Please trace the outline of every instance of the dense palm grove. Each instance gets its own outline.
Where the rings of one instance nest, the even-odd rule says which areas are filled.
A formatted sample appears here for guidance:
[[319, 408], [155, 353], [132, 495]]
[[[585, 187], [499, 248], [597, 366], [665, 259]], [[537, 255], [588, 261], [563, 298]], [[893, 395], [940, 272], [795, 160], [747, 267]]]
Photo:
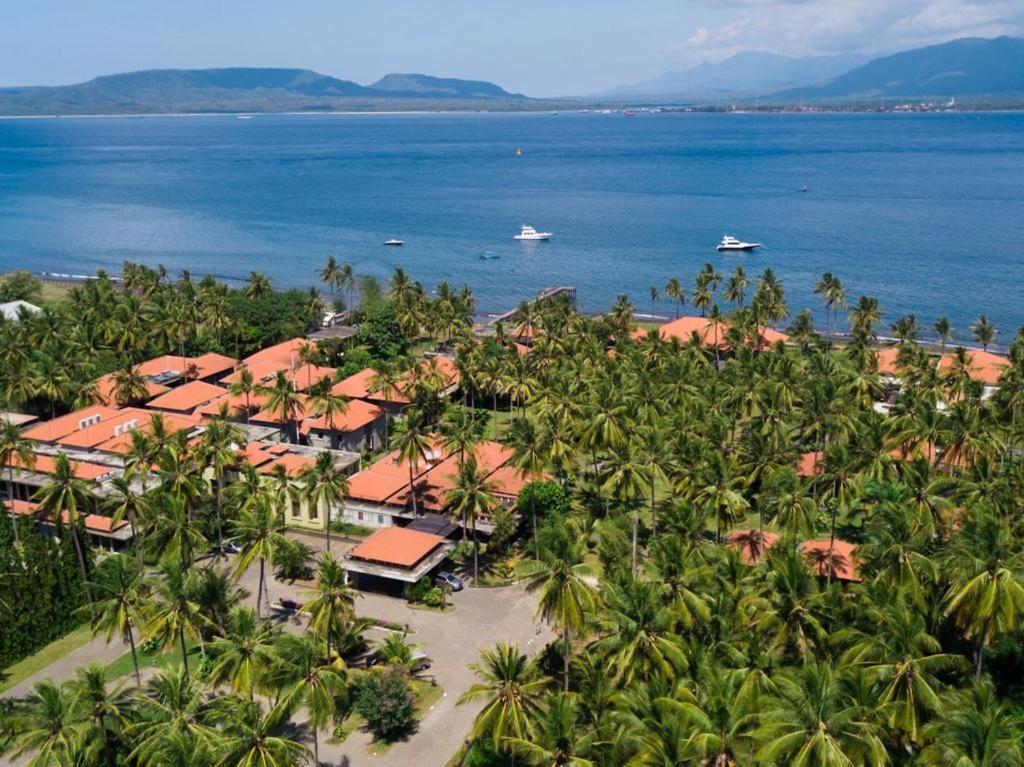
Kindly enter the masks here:
[[[916, 317], [898, 319], [900, 390], [888, 415], [873, 406], [887, 389], [874, 355], [883, 308], [864, 296], [848, 310], [849, 335], [835, 334], [847, 298], [839, 280], [827, 274], [817, 288], [825, 304], [825, 335], [818, 336], [810, 311], [791, 318], [792, 345], [767, 345], [758, 328], [785, 322], [789, 314], [783, 286], [769, 270], [753, 286], [740, 270], [727, 280], [708, 267], [698, 277], [691, 303], [710, 319], [729, 318], [724, 340], [714, 347], [637, 332], [631, 303], [623, 296], [604, 318], [585, 317], [560, 300], [521, 305], [512, 323], [481, 341], [471, 337], [472, 293], [439, 286], [433, 298], [399, 269], [382, 295], [364, 285], [360, 344], [377, 369], [376, 386], [387, 392], [401, 375], [414, 376], [410, 406], [391, 436], [393, 449], [415, 461], [437, 432], [462, 456], [448, 511], [474, 533], [477, 519], [497, 514], [497, 501], [472, 456], [487, 409], [495, 411], [486, 435], [509, 443], [528, 484], [520, 499], [521, 530], [512, 561], [558, 638], [534, 658], [515, 646], [497, 645], [472, 666], [480, 681], [461, 700], [483, 707], [458, 763], [469, 765], [1023, 765], [1024, 560], [1019, 409], [1024, 400], [1024, 339], [1016, 339], [998, 392], [987, 398], [960, 349], [945, 368], [920, 345]], [[6, 748], [46, 764], [300, 764], [309, 757], [295, 729], [307, 720], [318, 741], [363, 693], [347, 662], [363, 640], [339, 563], [327, 554], [318, 563], [308, 629], [298, 637], [268, 624], [263, 568], [304, 568], [309, 558], [286, 536], [276, 502], [290, 484], [259, 483], [244, 466], [226, 482], [197, 480], [193, 468], [227, 466], [233, 425], [216, 419], [197, 445], [136, 440], [134, 466], [158, 465], [159, 488], [117, 501], [143, 541], [135, 552], [82, 563], [88, 585], [82, 612], [99, 630], [182, 657], [143, 682], [106, 680], [103, 669], [84, 668], [72, 682], [44, 685], [5, 719]], [[79, 288], [66, 309], [4, 329], [4, 392], [9, 402], [59, 412], [85, 391], [42, 387], [50, 353], [131, 363], [136, 349], [223, 348], [245, 343], [249, 322], [221, 323], [204, 301], [222, 288], [175, 285], [136, 268], [125, 292], [104, 283]], [[459, 402], [440, 401], [429, 366], [412, 366], [405, 351], [425, 336], [453, 353], [463, 383]], [[87, 490], [65, 475], [43, 493], [54, 509], [91, 505]], [[227, 534], [244, 545], [230, 572], [219, 559], [196, 559]], [[465, 567], [475, 575], [501, 560], [494, 541], [468, 553]], [[850, 565], [833, 543], [855, 543], [859, 581], [833, 577]], [[355, 284], [332, 261], [321, 275], [332, 291]], [[734, 529], [758, 556], [751, 565], [725, 540]], [[259, 571], [255, 598], [232, 585], [250, 567]], [[257, 301], [275, 294], [255, 274], [242, 297]], [[805, 453], [821, 453], [818, 472], [798, 476], [797, 463]], [[189, 314], [178, 332], [164, 327], [171, 304]], [[813, 560], [797, 544], [816, 536], [829, 543]], [[986, 347], [995, 331], [983, 316], [972, 330]], [[663, 291], [678, 309], [686, 295], [677, 279]], [[22, 388], [16, 365], [32, 366], [34, 383]], [[953, 333], [941, 318], [933, 329], [944, 347]], [[531, 341], [529, 353], [516, 353], [516, 339]], [[325, 476], [309, 489], [341, 481]]]

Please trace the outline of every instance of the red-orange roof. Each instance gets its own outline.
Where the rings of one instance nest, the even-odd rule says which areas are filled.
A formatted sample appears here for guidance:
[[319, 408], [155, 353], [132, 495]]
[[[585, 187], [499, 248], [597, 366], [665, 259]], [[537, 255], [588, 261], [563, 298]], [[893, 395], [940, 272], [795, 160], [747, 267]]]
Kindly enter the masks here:
[[[42, 474], [53, 474], [56, 468], [56, 459], [50, 455], [36, 454], [34, 463], [27, 465], [19, 460], [16, 456], [9, 459], [6, 465], [22, 470], [36, 472]], [[70, 460], [73, 474], [77, 478], [85, 480], [95, 480], [114, 471], [113, 467], [101, 464]]]
[[377, 531], [349, 552], [351, 558], [359, 559], [394, 566], [411, 568], [445, 543], [445, 539], [439, 536], [416, 530], [398, 527], [387, 527]]
[[[89, 514], [84, 516], [84, 522], [86, 529], [95, 532], [109, 533], [124, 526], [129, 523], [123, 520], [114, 525], [112, 518], [101, 515]], [[8, 511], [21, 516], [33, 516], [38, 513], [39, 503], [16, 500], [3, 502]], [[66, 510], [61, 512], [63, 524], [67, 524], [71, 517]]]
[[116, 408], [102, 405], [97, 405], [78, 410], [56, 418], [34, 425], [23, 432], [23, 436], [29, 439], [46, 442], [54, 442], [80, 429], [82, 421], [95, 419], [101, 423], [105, 422], [119, 415], [121, 411]]
[[251, 420], [256, 422], [280, 425], [302, 420], [308, 416], [307, 408], [307, 401], [305, 397], [300, 395], [298, 401], [298, 405], [294, 418], [284, 419], [279, 411], [266, 408], [251, 416]]
[[332, 394], [348, 396], [351, 399], [359, 398], [364, 399], [369, 395], [370, 383], [372, 379], [376, 374], [376, 371], [370, 368], [367, 368], [346, 378], [334, 385], [331, 390]]
[[819, 576], [826, 578], [831, 568], [833, 578], [845, 581], [857, 581], [861, 580], [859, 573], [860, 565], [859, 560], [856, 555], [856, 546], [848, 542], [837, 539], [832, 544], [831, 561], [829, 557], [830, 539], [806, 540], [800, 547], [801, 554], [809, 561]]
[[[96, 379], [97, 392], [101, 402], [114, 407], [118, 406], [115, 395], [115, 382], [113, 373], [109, 373]], [[171, 390], [167, 387], [149, 380], [145, 380], [145, 386], [149, 397], [154, 397]]]
[[227, 356], [213, 353], [207, 353], [195, 358], [185, 357], [174, 355], [165, 355], [140, 363], [135, 369], [142, 375], [147, 377], [169, 372], [194, 378], [206, 378], [229, 370], [236, 364], [236, 360]]
[[897, 370], [897, 360], [899, 353], [899, 347], [887, 347], [876, 351], [876, 365], [878, 373], [883, 374], [894, 375]]
[[[416, 493], [417, 503], [420, 507], [434, 511], [440, 511], [448, 505], [448, 494], [455, 486], [459, 460], [458, 455], [453, 454], [416, 479], [413, 485]], [[474, 452], [479, 470], [489, 475], [509, 460], [512, 454], [511, 449], [497, 442], [485, 441], [477, 445]], [[408, 477], [401, 487], [398, 493], [389, 499], [390, 504], [404, 505], [409, 502]]]
[[248, 370], [254, 381], [258, 383], [265, 381], [281, 371], [286, 371], [291, 369], [288, 364], [284, 364], [271, 360], [247, 362], [228, 375], [220, 379], [221, 385], [230, 385], [239, 382], [241, 377], [243, 368]]
[[[988, 385], [997, 385], [1003, 372], [1010, 364], [1007, 358], [984, 350], [970, 349], [966, 352], [969, 363], [969, 374], [972, 379]], [[947, 353], [940, 359], [939, 366], [940, 372], [948, 372], [952, 366], [955, 358], [954, 353]]]
[[[222, 405], [226, 405], [230, 417], [244, 416], [246, 411], [246, 395], [232, 395], [228, 393], [197, 408], [194, 412], [197, 415], [214, 417], [219, 416]], [[251, 393], [248, 398], [249, 409], [258, 411], [263, 407], [266, 401], [266, 396], [258, 393]]]
[[797, 471], [798, 478], [806, 478], [821, 475], [823, 471], [824, 455], [822, 452], [808, 452], [801, 455], [798, 462]]
[[[388, 402], [402, 404], [408, 404], [407, 390], [412, 379], [412, 375], [404, 374], [397, 383], [397, 390], [386, 399], [382, 392], [371, 392], [371, 382], [376, 373], [373, 369], [367, 368], [335, 384], [331, 391], [335, 394], [340, 394], [353, 398], [365, 399], [375, 402]], [[423, 374], [433, 365], [446, 388], [456, 385], [461, 378], [451, 359], [441, 356], [425, 358], [418, 363]]]
[[325, 416], [318, 416], [306, 419], [301, 426], [300, 432], [305, 435], [312, 430], [326, 431], [331, 430], [340, 433], [352, 432], [368, 425], [384, 415], [385, 411], [381, 408], [358, 399], [349, 400], [347, 413], [332, 416], [330, 427]]
[[227, 389], [199, 380], [194, 380], [173, 389], [149, 401], [147, 406], [153, 408], [180, 411], [191, 411], [199, 406], [210, 402], [228, 394]]
[[[730, 326], [729, 320], [722, 318], [714, 320], [705, 317], [683, 316], [659, 327], [658, 332], [662, 339], [667, 340], [675, 338], [684, 343], [690, 342], [696, 334], [701, 345], [707, 348], [722, 347], [727, 346], [726, 335]], [[769, 346], [778, 342], [789, 342], [789, 336], [771, 328], [763, 326], [759, 328], [759, 333], [762, 343]]]
[[291, 381], [296, 389], [300, 391], [306, 391], [323, 378], [333, 379], [336, 372], [336, 368], [323, 367], [316, 365], [301, 365], [286, 373], [286, 377]]
[[741, 561], [749, 565], [756, 563], [771, 548], [778, 542], [780, 535], [766, 530], [762, 535], [761, 530], [753, 529], [751, 530], [737, 530], [730, 533], [726, 539], [726, 546], [739, 549]]
[[304, 347], [310, 346], [315, 347], [314, 343], [302, 338], [293, 338], [257, 352], [245, 358], [244, 362], [251, 367], [258, 364], [271, 363], [277, 366], [278, 370], [290, 369], [299, 365], [299, 351]]
[[305, 470], [315, 464], [315, 460], [311, 457], [288, 453], [275, 458], [271, 463], [265, 463], [258, 468], [259, 472], [265, 474], [270, 474], [279, 466], [284, 468], [287, 475], [291, 477], [297, 477]]

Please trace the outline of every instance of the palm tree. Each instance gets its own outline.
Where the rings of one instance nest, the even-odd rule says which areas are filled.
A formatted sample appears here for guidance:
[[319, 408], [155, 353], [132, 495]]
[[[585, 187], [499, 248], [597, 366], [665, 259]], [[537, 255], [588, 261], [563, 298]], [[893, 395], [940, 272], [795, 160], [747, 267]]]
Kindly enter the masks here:
[[112, 397], [115, 403], [120, 406], [129, 406], [136, 405], [150, 398], [150, 394], [147, 381], [134, 366], [129, 364], [125, 367], [115, 371], [111, 374], [112, 378]]
[[78, 763], [87, 745], [88, 723], [81, 718], [79, 697], [69, 688], [62, 688], [49, 679], [35, 684], [26, 704], [16, 712], [11, 723], [11, 729], [15, 734], [11, 745], [10, 756], [15, 760], [30, 753], [35, 754], [27, 764], [31, 767], [61, 767]]
[[237, 581], [256, 561], [259, 565], [259, 578], [255, 606], [257, 621], [261, 616], [261, 604], [264, 597], [269, 607], [269, 596], [267, 592], [265, 570], [267, 561], [273, 563], [278, 551], [288, 545], [288, 540], [285, 536], [286, 528], [281, 510], [274, 508], [267, 498], [262, 498], [242, 512], [232, 525], [234, 539], [243, 548], [237, 557], [234, 569], [234, 575]]
[[99, 750], [104, 756], [104, 760], [109, 767], [117, 765], [117, 745], [131, 714], [131, 703], [123, 683], [116, 683], [112, 688], [108, 688], [106, 667], [100, 663], [93, 662], [76, 670], [76, 676], [68, 685], [76, 696], [81, 706], [81, 714], [86, 724], [82, 739], [89, 744], [86, 752]]
[[[368, 392], [374, 394], [380, 394], [386, 404], [391, 402], [395, 397], [400, 395], [402, 391], [401, 376], [398, 368], [389, 363], [378, 363], [374, 373], [368, 381]], [[388, 421], [390, 417], [385, 418], [384, 449], [389, 451]]]
[[143, 622], [143, 610], [147, 603], [148, 585], [141, 567], [125, 554], [116, 554], [107, 558], [98, 573], [98, 577], [92, 585], [96, 598], [96, 614], [92, 624], [94, 634], [103, 632], [108, 644], [116, 631], [121, 640], [129, 642], [137, 685], [141, 681], [134, 630]]
[[989, 514], [979, 511], [972, 516], [953, 539], [943, 558], [943, 571], [950, 583], [945, 599], [945, 615], [952, 616], [967, 638], [975, 641], [975, 679], [980, 679], [985, 646], [994, 638], [1016, 629], [1024, 612], [1024, 555], [1010, 544], [1010, 533], [1002, 522]]
[[990, 681], [975, 682], [972, 687], [945, 698], [938, 717], [923, 728], [924, 737], [929, 743], [922, 754], [923, 763], [929, 765], [975, 765], [979, 767], [997, 767], [1024, 764], [1024, 746], [1020, 737], [1021, 715], [1014, 711], [1010, 702], [999, 698]]
[[499, 643], [492, 649], [483, 649], [480, 662], [469, 666], [481, 680], [460, 696], [456, 704], [483, 702], [483, 708], [477, 716], [470, 736], [472, 740], [489, 739], [498, 750], [505, 748], [510, 739], [531, 740], [534, 730], [532, 717], [539, 705], [548, 680], [541, 676], [540, 670], [514, 645]]
[[240, 429], [215, 418], [207, 424], [206, 430], [202, 435], [198, 447], [203, 464], [212, 470], [215, 487], [214, 495], [218, 550], [218, 554], [224, 552], [222, 509], [224, 497], [225, 478], [229, 472], [237, 467], [239, 446], [245, 441], [245, 436]]
[[273, 385], [261, 387], [260, 393], [266, 396], [266, 408], [279, 417], [281, 421], [291, 426], [291, 440], [297, 443], [299, 439], [298, 421], [303, 409], [303, 398], [295, 389], [291, 382], [283, 371], [278, 371], [275, 375]]
[[395, 447], [398, 463], [405, 462], [408, 468], [409, 489], [408, 493], [414, 518], [418, 513], [417, 498], [414, 480], [422, 461], [431, 448], [431, 441], [422, 415], [417, 411], [411, 409], [407, 412], [400, 431], [395, 440]]
[[195, 559], [197, 552], [204, 552], [208, 546], [208, 541], [202, 531], [203, 527], [200, 521], [190, 515], [184, 499], [168, 493], [161, 493], [154, 505], [158, 510], [149, 521], [144, 542], [146, 547], [163, 562], [178, 562], [184, 568], [188, 568]]
[[338, 263], [334, 256], [330, 255], [327, 260], [325, 267], [318, 271], [322, 282], [330, 288], [331, 293], [332, 305], [334, 302], [334, 298], [335, 288], [340, 284], [340, 271]]
[[306, 708], [308, 725], [313, 734], [314, 748], [314, 764], [319, 765], [319, 733], [330, 726], [339, 712], [339, 704], [343, 704], [348, 694], [345, 669], [340, 660], [324, 662], [329, 656], [317, 640], [289, 635], [282, 638], [278, 644], [277, 653], [280, 669], [277, 673], [278, 680], [289, 685], [281, 697], [281, 704], [287, 711], [294, 711], [300, 707]]
[[571, 654], [571, 638], [574, 633], [578, 635], [583, 629], [587, 615], [594, 610], [596, 603], [596, 590], [586, 579], [595, 575], [593, 567], [581, 561], [578, 549], [572, 547], [565, 558], [556, 554], [549, 554], [541, 560], [532, 560], [525, 564], [522, 573], [527, 582], [526, 587], [529, 593], [539, 592], [539, 598], [535, 614], [561, 633], [563, 642], [563, 669], [564, 691], [569, 691], [569, 669]]
[[354, 292], [356, 285], [356, 280], [353, 269], [350, 264], [347, 263], [342, 266], [338, 279], [338, 287], [348, 290], [349, 294], [348, 309], [354, 312]]
[[498, 505], [495, 483], [487, 479], [490, 470], [483, 468], [479, 468], [475, 457], [471, 456], [459, 465], [457, 472], [448, 478], [453, 482], [453, 487], [446, 491], [446, 505], [452, 514], [461, 521], [463, 527], [470, 525], [473, 543], [473, 557], [474, 585], [479, 581], [477, 522], [480, 517], [489, 517]]
[[261, 299], [267, 297], [272, 291], [272, 287], [270, 281], [265, 275], [258, 271], [251, 271], [246, 283], [245, 294], [249, 299]]
[[335, 466], [334, 456], [329, 451], [321, 451], [317, 456], [315, 463], [303, 470], [299, 477], [303, 495], [312, 508], [324, 507], [325, 511], [325, 525], [327, 553], [331, 552], [331, 537], [332, 509], [336, 505], [344, 509], [344, 500], [349, 490], [349, 484], [346, 474]]
[[789, 674], [779, 676], [775, 681], [777, 692], [770, 698], [761, 714], [761, 724], [756, 735], [764, 743], [757, 755], [768, 764], [784, 764], [805, 766], [838, 767], [861, 763], [878, 765], [887, 763], [886, 753], [875, 726], [859, 717], [856, 708], [843, 699], [840, 681], [837, 674], [826, 664], [810, 663]]
[[84, 553], [79, 536], [80, 512], [88, 513], [95, 503], [92, 483], [77, 477], [75, 468], [64, 452], [58, 452], [55, 458], [55, 464], [49, 482], [40, 488], [34, 497], [38, 504], [39, 512], [53, 520], [59, 530], [63, 530], [63, 514], [67, 513], [67, 524], [70, 530], [79, 565], [80, 572], [91, 615], [93, 614], [93, 603]]
[[946, 345], [953, 335], [953, 328], [948, 318], [944, 316], [940, 316], [933, 325], [932, 329], [940, 341], [941, 347], [941, 353], [944, 354]]
[[[544, 435], [535, 422], [527, 418], [517, 418], [512, 421], [507, 437], [507, 441], [513, 452], [510, 462], [516, 468], [523, 479], [529, 481], [538, 481], [543, 478], [545, 469], [550, 459], [550, 446]], [[535, 559], [540, 559], [540, 550], [535, 495], [531, 493], [531, 529], [533, 534]]]
[[998, 332], [997, 328], [990, 322], [985, 314], [981, 314], [976, 322], [969, 327], [975, 341], [982, 344], [983, 350], [987, 351], [988, 346], [993, 343]]
[[222, 726], [217, 749], [223, 754], [217, 764], [241, 767], [295, 767], [306, 763], [310, 754], [305, 746], [288, 736], [288, 709], [280, 703], [266, 712], [260, 702], [225, 697], [217, 700], [211, 712], [211, 718]]
[[128, 732], [136, 745], [129, 757], [143, 767], [163, 767], [170, 764], [183, 766], [212, 761], [216, 732], [207, 722], [210, 705], [201, 686], [190, 679], [184, 666], [178, 665], [157, 672], [147, 685], [145, 693], [137, 697], [138, 715]]
[[[35, 467], [35, 453], [33, 449], [33, 443], [22, 435], [21, 430], [10, 420], [3, 418], [0, 423], [0, 466], [6, 466], [8, 482], [6, 490], [7, 497], [13, 501], [14, 497], [14, 472], [16, 464], [20, 469], [31, 470]], [[15, 520], [12, 525], [16, 548], [20, 551], [21, 547], [19, 536], [19, 526]]]
[[139, 568], [143, 567], [143, 560], [142, 541], [140, 537], [140, 521], [148, 517], [151, 505], [149, 498], [142, 493], [136, 491], [132, 481], [130, 472], [126, 471], [125, 475], [113, 478], [110, 483], [111, 491], [104, 500], [104, 505], [111, 515], [112, 525], [116, 525], [127, 517], [132, 535], [132, 545], [135, 550]]
[[675, 303], [675, 316], [678, 320], [681, 305], [686, 301], [686, 293], [680, 282], [675, 276], [669, 279], [664, 288], [664, 295]]
[[236, 397], [241, 396], [245, 396], [246, 423], [250, 423], [251, 409], [251, 397], [262, 392], [262, 386], [255, 380], [251, 370], [248, 366], [242, 365], [237, 372], [237, 380], [228, 386], [228, 391], [230, 395]]
[[307, 408], [310, 413], [315, 413], [323, 416], [327, 429], [331, 432], [332, 448], [337, 446], [337, 441], [334, 434], [336, 417], [347, 415], [349, 408], [349, 398], [342, 394], [336, 394], [331, 391], [331, 383], [329, 377], [324, 377], [318, 386], [312, 388], [307, 404]]
[[332, 647], [341, 654], [337, 643], [332, 644], [332, 639], [344, 633], [345, 625], [352, 617], [355, 594], [347, 585], [347, 576], [344, 567], [331, 554], [325, 553], [318, 564], [317, 585], [313, 596], [304, 606], [304, 610], [310, 615], [309, 630], [317, 636], [322, 636], [326, 643], [327, 657], [330, 657]]
[[647, 484], [647, 478], [638, 456], [627, 447], [613, 453], [608, 474], [601, 487], [602, 491], [607, 493], [631, 510], [632, 543], [631, 548], [631, 564], [633, 572], [636, 571], [638, 560], [639, 505]]
[[143, 640], [159, 642], [165, 652], [172, 650], [177, 642], [181, 651], [186, 681], [189, 675], [188, 650], [186, 640], [200, 642], [202, 629], [212, 626], [212, 621], [204, 613], [200, 604], [196, 601], [197, 577], [193, 571], [185, 569], [176, 560], [163, 564], [157, 575], [147, 579], [146, 584], [149, 595], [144, 612], [148, 617], [142, 633]]
[[528, 764], [567, 767], [594, 767], [595, 762], [583, 756], [592, 750], [597, 751], [597, 738], [594, 732], [583, 733], [584, 717], [581, 705], [572, 697], [561, 695], [550, 695], [534, 715], [535, 725], [531, 740], [511, 737], [504, 741], [515, 753], [524, 757]]
[[261, 688], [263, 680], [276, 660], [275, 642], [280, 632], [261, 622], [253, 609], [245, 606], [236, 606], [230, 612], [222, 637], [216, 637], [203, 647], [212, 663], [208, 673], [208, 682], [213, 685], [229, 684], [232, 690], [252, 700], [255, 691]]
[[723, 294], [723, 298], [728, 301], [741, 307], [743, 306], [746, 292], [750, 284], [749, 280], [742, 265], [738, 265], [726, 284]]
[[655, 306], [660, 297], [660, 294], [657, 286], [652, 285], [649, 292], [650, 296], [651, 304], [651, 316], [653, 317], [655, 313]]

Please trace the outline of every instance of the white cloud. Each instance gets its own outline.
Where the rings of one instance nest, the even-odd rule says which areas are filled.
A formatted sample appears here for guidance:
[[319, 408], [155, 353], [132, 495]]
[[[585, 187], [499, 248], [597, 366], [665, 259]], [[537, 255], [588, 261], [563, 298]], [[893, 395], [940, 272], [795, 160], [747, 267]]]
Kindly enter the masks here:
[[670, 46], [671, 52], [696, 59], [721, 59], [743, 50], [764, 50], [793, 55], [848, 53], [877, 54], [942, 42], [956, 37], [1012, 35], [1024, 35], [1024, 2], [1017, 0], [704, 0], [703, 4], [724, 20], [720, 24], [697, 27], [683, 42]]

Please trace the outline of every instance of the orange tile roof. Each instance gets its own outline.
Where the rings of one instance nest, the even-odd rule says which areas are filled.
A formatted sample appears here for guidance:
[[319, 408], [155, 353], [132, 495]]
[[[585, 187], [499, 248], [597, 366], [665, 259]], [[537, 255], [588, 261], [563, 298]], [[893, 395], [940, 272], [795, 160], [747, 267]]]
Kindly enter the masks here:
[[408, 477], [398, 476], [381, 473], [370, 469], [365, 469], [355, 474], [349, 478], [349, 490], [347, 496], [354, 500], [360, 500], [375, 503], [383, 503], [393, 496], [408, 484]]
[[225, 386], [236, 383], [240, 380], [242, 368], [247, 369], [257, 383], [262, 382], [273, 376], [278, 372], [283, 371], [290, 370], [289, 364], [282, 364], [272, 360], [264, 360], [266, 361], [246, 362], [229, 375], [225, 376], [220, 379], [220, 383]]
[[212, 352], [201, 355], [193, 360], [199, 371], [199, 377], [204, 378], [233, 369], [238, 363], [237, 359]]
[[305, 391], [309, 390], [311, 386], [317, 383], [324, 377], [332, 380], [337, 371], [335, 368], [323, 367], [316, 365], [301, 365], [286, 373], [286, 377], [291, 381], [297, 390], [301, 391]]
[[[696, 333], [701, 345], [708, 348], [723, 347], [727, 346], [726, 337], [730, 324], [726, 319], [713, 320], [705, 317], [683, 316], [658, 328], [658, 333], [663, 340], [678, 339], [684, 343], [690, 342]], [[761, 326], [758, 331], [763, 344], [770, 345], [780, 342], [789, 342], [789, 335], [768, 327]]]
[[807, 478], [821, 475], [823, 471], [824, 455], [822, 452], [808, 452], [801, 455], [798, 462], [797, 469], [797, 475], [801, 478]]
[[[87, 530], [108, 533], [121, 528], [128, 524], [124, 519], [120, 521], [114, 526], [112, 518], [101, 515], [89, 514], [84, 516], [84, 523]], [[38, 513], [38, 503], [16, 500], [3, 502], [8, 511], [21, 516], [32, 516]], [[62, 511], [62, 520], [65, 525], [69, 522], [70, 516], [67, 511]]]
[[[102, 403], [114, 407], [118, 406], [115, 396], [115, 382], [113, 373], [109, 373], [96, 379], [97, 393]], [[169, 387], [147, 380], [146, 379], [145, 384], [149, 397], [157, 396], [166, 392], [170, 391]]]
[[39, 504], [34, 502], [16, 499], [11, 500], [4, 500], [3, 503], [8, 512], [22, 516], [30, 516], [35, 514], [38, 508]]
[[[293, 419], [283, 419], [279, 411], [264, 408], [264, 409], [251, 416], [251, 421], [278, 425], [283, 425], [287, 423], [293, 423]], [[298, 402], [298, 407], [295, 413], [295, 420], [301, 421], [308, 416], [306, 398], [300, 394]]]
[[144, 376], [154, 376], [169, 371], [194, 378], [205, 378], [230, 369], [236, 364], [236, 360], [227, 356], [213, 353], [208, 353], [195, 358], [185, 357], [174, 355], [165, 355], [140, 363], [136, 368], [139, 373]]
[[344, 414], [334, 415], [329, 428], [326, 417], [320, 416], [306, 419], [302, 425], [300, 432], [305, 435], [312, 430], [326, 431], [330, 429], [339, 433], [351, 432], [366, 426], [384, 415], [385, 411], [381, 408], [358, 399], [353, 399], [348, 402], [348, 411]]
[[349, 557], [363, 560], [401, 567], [411, 568], [445, 543], [445, 539], [436, 535], [406, 528], [396, 527], [387, 527], [377, 531], [349, 552]]
[[228, 390], [222, 387], [199, 380], [194, 380], [173, 389], [149, 401], [146, 407], [179, 411], [191, 411], [200, 406], [228, 394]]
[[309, 467], [314, 466], [316, 462], [313, 458], [296, 454], [289, 453], [275, 458], [271, 463], [261, 465], [258, 469], [260, 473], [269, 474], [276, 470], [278, 466], [282, 466], [289, 477], [296, 477]]
[[[988, 385], [998, 385], [1002, 373], [1010, 364], [1006, 357], [982, 350], [970, 349], [966, 353], [969, 361], [969, 372], [972, 379]], [[939, 366], [940, 372], [948, 372], [952, 366], [955, 358], [954, 353], [947, 353], [940, 359]]]
[[[6, 465], [27, 471], [31, 471], [42, 474], [53, 474], [56, 469], [56, 457], [36, 453], [34, 463], [30, 465], [25, 464], [15, 457], [9, 460]], [[114, 471], [113, 467], [101, 464], [70, 460], [73, 473], [76, 478], [87, 480], [95, 480]]]
[[[487, 480], [495, 485], [496, 493], [511, 498], [515, 498], [526, 484], [534, 479], [523, 475], [517, 468], [506, 465], [497, 469], [488, 476]], [[547, 475], [543, 475], [536, 481], [543, 481], [547, 479]]]
[[[198, 415], [215, 417], [220, 415], [221, 405], [227, 405], [229, 416], [235, 417], [244, 416], [246, 411], [246, 396], [227, 393], [197, 408], [194, 413]], [[249, 408], [257, 411], [263, 407], [267, 399], [265, 395], [254, 393], [248, 396]]]
[[269, 445], [265, 442], [260, 444], [265, 446], [268, 453], [275, 455], [282, 455], [290, 451], [289, 445], [278, 443]]
[[256, 442], [249, 442], [244, 448], [239, 451], [240, 458], [246, 460], [255, 467], [258, 467], [273, 460], [274, 456], [260, 443]]
[[894, 375], [897, 370], [897, 360], [899, 353], [899, 347], [887, 347], [876, 351], [876, 365], [878, 373], [883, 374]]
[[258, 364], [272, 363], [277, 366], [278, 370], [294, 368], [299, 364], [299, 351], [302, 347], [309, 346], [315, 347], [314, 343], [302, 338], [293, 338], [257, 352], [245, 358], [244, 362], [251, 367]]
[[762, 535], [760, 530], [755, 529], [751, 530], [737, 530], [730, 533], [726, 539], [726, 546], [730, 548], [738, 548], [741, 561], [745, 564], [752, 565], [765, 555], [766, 551], [774, 546], [781, 537], [777, 534], [766, 530]]
[[819, 576], [826, 578], [830, 569], [834, 578], [845, 581], [857, 581], [861, 580], [859, 573], [860, 563], [856, 555], [856, 546], [848, 542], [837, 539], [833, 541], [831, 563], [828, 555], [830, 544], [829, 539], [807, 540], [800, 547], [801, 554], [808, 560]]
[[29, 439], [46, 442], [54, 442], [80, 429], [80, 421], [98, 416], [100, 424], [117, 416], [121, 411], [117, 408], [101, 405], [97, 405], [78, 410], [45, 422], [33, 426], [23, 432], [23, 436]]
[[338, 394], [346, 396], [352, 399], [358, 398], [363, 399], [368, 398], [371, 379], [376, 375], [376, 371], [370, 368], [367, 368], [346, 378], [334, 385], [330, 391], [334, 394]]
[[[414, 485], [418, 506], [429, 510], [440, 511], [448, 505], [447, 493], [455, 487], [459, 461], [459, 456], [452, 454], [416, 479]], [[490, 481], [490, 474], [506, 463], [511, 457], [512, 453], [511, 449], [497, 442], [485, 441], [476, 446], [474, 452], [479, 470], [487, 473]], [[398, 493], [387, 501], [392, 504], [405, 505], [409, 502], [408, 481], [407, 476]]]

